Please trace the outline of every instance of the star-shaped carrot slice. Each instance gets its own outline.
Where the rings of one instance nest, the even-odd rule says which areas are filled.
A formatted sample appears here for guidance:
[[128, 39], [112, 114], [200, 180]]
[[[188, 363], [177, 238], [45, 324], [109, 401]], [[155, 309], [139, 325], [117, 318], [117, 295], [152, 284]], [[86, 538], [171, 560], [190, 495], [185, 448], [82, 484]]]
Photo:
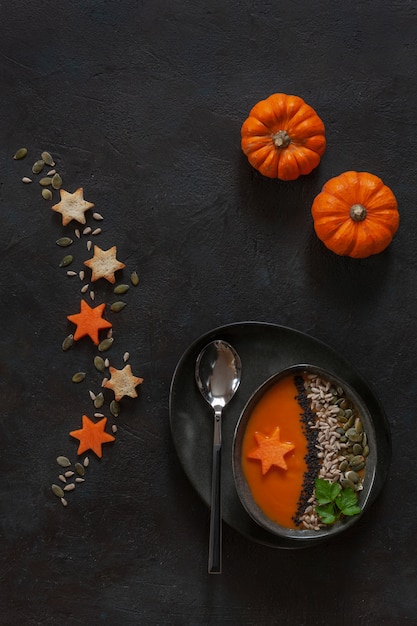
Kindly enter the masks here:
[[84, 415], [82, 417], [82, 428], [77, 430], [71, 431], [69, 434], [80, 441], [77, 453], [79, 456], [88, 450], [92, 450], [100, 459], [102, 456], [102, 445], [105, 443], [114, 441], [115, 437], [104, 431], [107, 421], [107, 417], [101, 418], [98, 422], [94, 422]]
[[112, 324], [103, 318], [102, 315], [105, 308], [105, 303], [101, 304], [95, 307], [90, 307], [86, 301], [82, 300], [81, 301], [80, 313], [74, 314], [67, 316], [68, 320], [76, 324], [77, 327], [74, 336], [74, 340], [78, 340], [85, 336], [89, 336], [95, 345], [99, 345], [99, 331], [107, 328], [111, 328]]
[[254, 433], [258, 446], [254, 451], [248, 454], [248, 458], [260, 460], [262, 468], [262, 474], [265, 475], [273, 465], [285, 470], [287, 470], [287, 465], [284, 456], [296, 447], [291, 443], [283, 442], [280, 441], [280, 429], [277, 425], [271, 436], [267, 436], [259, 432]]
[[109, 371], [112, 377], [104, 383], [103, 386], [114, 391], [116, 401], [119, 401], [122, 397], [127, 396], [134, 398], [138, 395], [135, 388], [144, 381], [142, 378], [133, 375], [130, 365], [126, 365], [122, 370], [118, 370], [111, 366], [109, 367]]
[[95, 245], [94, 248], [94, 256], [83, 263], [92, 270], [91, 282], [93, 282], [101, 278], [107, 279], [110, 283], [114, 284], [116, 279], [114, 275], [116, 271], [125, 267], [125, 264], [116, 259], [117, 250], [116, 245], [107, 250], [102, 250], [99, 246]]
[[60, 202], [52, 206], [52, 209], [62, 215], [62, 223], [64, 226], [73, 220], [75, 220], [82, 224], [86, 224], [85, 212], [94, 206], [93, 203], [85, 201], [83, 195], [83, 188], [79, 187], [74, 193], [70, 193], [60, 188]]

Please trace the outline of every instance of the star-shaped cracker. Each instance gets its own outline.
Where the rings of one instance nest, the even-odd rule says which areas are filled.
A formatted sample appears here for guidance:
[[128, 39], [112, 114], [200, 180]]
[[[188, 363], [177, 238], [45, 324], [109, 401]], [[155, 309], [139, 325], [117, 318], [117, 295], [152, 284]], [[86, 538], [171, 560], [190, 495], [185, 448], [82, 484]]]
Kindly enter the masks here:
[[85, 212], [94, 206], [94, 204], [83, 199], [83, 188], [80, 187], [72, 194], [60, 188], [60, 202], [52, 206], [52, 209], [62, 215], [62, 223], [64, 226], [73, 220], [75, 220], [82, 224], [86, 224]]
[[114, 275], [116, 271], [125, 267], [125, 264], [116, 259], [117, 250], [116, 245], [107, 250], [102, 250], [99, 246], [95, 245], [94, 248], [94, 256], [83, 263], [92, 270], [91, 282], [93, 282], [101, 278], [107, 279], [110, 283], [114, 284], [116, 279]]
[[94, 422], [85, 415], [82, 416], [82, 428], [77, 430], [71, 431], [69, 434], [80, 441], [77, 453], [79, 455], [88, 450], [93, 451], [100, 459], [102, 456], [102, 445], [107, 442], [111, 442], [115, 440], [115, 437], [105, 432], [105, 427], [107, 422], [107, 418], [102, 418], [99, 422]]
[[137, 386], [143, 382], [142, 378], [133, 375], [130, 365], [126, 365], [122, 370], [118, 370], [111, 366], [109, 367], [109, 371], [112, 377], [104, 383], [102, 386], [113, 390], [115, 395], [115, 400], [119, 401], [122, 397], [127, 396], [134, 398], [138, 395], [135, 388]]
[[287, 470], [287, 465], [284, 456], [295, 448], [293, 444], [280, 441], [280, 428], [277, 426], [270, 437], [269, 437], [259, 432], [254, 433], [258, 446], [254, 451], [248, 454], [248, 458], [257, 459], [261, 461], [263, 475], [267, 473], [270, 468], [274, 465], [282, 469]]
[[94, 307], [90, 307], [86, 301], [81, 300], [80, 313], [67, 316], [68, 320], [76, 324], [77, 327], [74, 336], [74, 340], [78, 340], [85, 336], [89, 336], [95, 345], [99, 345], [99, 331], [107, 328], [111, 328], [112, 324], [103, 318], [102, 315], [106, 305], [104, 303]]

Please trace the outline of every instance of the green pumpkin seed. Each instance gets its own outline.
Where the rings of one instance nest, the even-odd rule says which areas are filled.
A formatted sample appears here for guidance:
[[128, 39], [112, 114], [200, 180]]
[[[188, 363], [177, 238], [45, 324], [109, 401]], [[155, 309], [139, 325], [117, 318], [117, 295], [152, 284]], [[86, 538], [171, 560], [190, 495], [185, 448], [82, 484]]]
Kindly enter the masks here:
[[55, 164], [52, 157], [50, 153], [46, 151], [43, 151], [41, 155], [41, 159], [49, 166], [54, 166]]
[[366, 457], [369, 455], [369, 446], [367, 445], [366, 444], [363, 448], [362, 454], [365, 458]]
[[63, 340], [62, 345], [62, 350], [66, 351], [71, 348], [74, 342], [74, 335], [72, 334], [70, 334]]
[[51, 177], [43, 177], [39, 180], [39, 184], [42, 186], [46, 187], [50, 185], [51, 185], [52, 179]]
[[43, 160], [39, 160], [35, 162], [32, 167], [32, 171], [34, 174], [38, 174], [44, 169], [45, 163]]
[[110, 410], [112, 414], [114, 417], [118, 417], [118, 416], [120, 412], [120, 407], [119, 403], [115, 400], [112, 400], [110, 404]]
[[46, 200], [51, 200], [52, 198], [52, 192], [48, 189], [44, 188], [42, 191], [42, 197]]
[[94, 365], [97, 370], [101, 372], [103, 372], [105, 369], [105, 363], [103, 358], [99, 356], [96, 356], [94, 359]]
[[56, 190], [61, 188], [63, 182], [61, 176], [57, 173], [55, 173], [52, 179], [51, 183], [53, 188], [56, 189]]
[[104, 403], [104, 397], [103, 393], [100, 392], [95, 398], [94, 401], [94, 407], [98, 409], [102, 407]]
[[360, 418], [357, 418], [355, 421], [355, 429], [358, 434], [361, 434], [363, 431], [363, 426], [361, 421]]
[[58, 465], [59, 465], [62, 467], [69, 467], [71, 464], [70, 460], [67, 457], [63, 456], [58, 456], [56, 460], [57, 460]]
[[124, 309], [127, 304], [126, 302], [118, 301], [117, 301], [110, 306], [111, 311], [114, 312], [119, 312]]
[[60, 498], [63, 498], [65, 494], [64, 493], [63, 489], [58, 485], [54, 484], [53, 483], [51, 488], [54, 495]]
[[135, 271], [134, 270], [131, 274], [130, 278], [132, 285], [137, 286], [139, 283], [139, 277], [137, 272]]
[[79, 476], [84, 476], [85, 474], [85, 469], [83, 465], [81, 463], [77, 462], [74, 467], [76, 472]]
[[18, 149], [13, 157], [13, 159], [18, 160], [25, 158], [28, 152], [29, 151], [25, 148], [21, 148], [19, 149]]
[[101, 352], [107, 351], [112, 345], [114, 341], [113, 337], [103, 339], [98, 346], [98, 350]]
[[118, 284], [114, 289], [114, 293], [118, 295], [126, 293], [129, 289], [129, 285], [127, 284]]
[[77, 383], [79, 383], [85, 380], [86, 374], [85, 372], [76, 372], [72, 377], [72, 382]]
[[347, 469], [348, 465], [348, 461], [345, 459], [340, 463], [339, 468], [339, 469], [342, 473], [343, 472]]
[[73, 262], [74, 258], [72, 255], [67, 255], [65, 256], [64, 256], [59, 265], [59, 267], [64, 267], [68, 266]]
[[350, 480], [346, 478], [342, 478], [340, 482], [343, 488], [349, 488], [353, 490], [355, 489], [355, 484]]
[[56, 241], [56, 244], [61, 247], [67, 247], [73, 243], [73, 240], [69, 237], [62, 237]]
[[360, 478], [358, 474], [354, 471], [348, 471], [346, 474], [346, 478], [352, 482], [352, 483], [356, 484], [359, 482]]

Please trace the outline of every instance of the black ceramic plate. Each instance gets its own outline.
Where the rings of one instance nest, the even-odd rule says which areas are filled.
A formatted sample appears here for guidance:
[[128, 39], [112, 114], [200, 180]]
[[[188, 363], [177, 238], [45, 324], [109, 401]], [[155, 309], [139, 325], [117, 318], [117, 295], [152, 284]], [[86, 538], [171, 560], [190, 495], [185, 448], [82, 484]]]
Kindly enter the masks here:
[[217, 328], [202, 336], [191, 345], [180, 359], [173, 376], [170, 393], [170, 413], [171, 429], [175, 447], [183, 467], [192, 484], [208, 506], [210, 501], [213, 423], [212, 409], [203, 399], [195, 383], [194, 372], [196, 358], [203, 347], [215, 339], [222, 339], [234, 346], [242, 359], [242, 380], [237, 393], [223, 412], [222, 485], [222, 512], [224, 521], [236, 530], [253, 540], [273, 547], [284, 548], [300, 547], [292, 542], [276, 536], [256, 524], [242, 506], [235, 488], [232, 466], [232, 448], [234, 431], [242, 410], [250, 397], [260, 385], [278, 371], [300, 363], [312, 363], [331, 372], [349, 384], [363, 399], [372, 417], [378, 449], [378, 465], [371, 499], [377, 496], [387, 476], [391, 455], [391, 441], [388, 423], [382, 407], [369, 386], [352, 366], [332, 349], [320, 341], [293, 329], [271, 324], [255, 322], [241, 322]]

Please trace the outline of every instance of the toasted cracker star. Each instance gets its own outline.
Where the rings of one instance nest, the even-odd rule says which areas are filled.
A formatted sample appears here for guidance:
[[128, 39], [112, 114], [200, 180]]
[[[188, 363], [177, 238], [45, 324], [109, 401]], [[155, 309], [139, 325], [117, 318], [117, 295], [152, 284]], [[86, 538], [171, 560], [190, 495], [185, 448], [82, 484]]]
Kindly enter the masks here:
[[113, 390], [115, 395], [115, 400], [119, 401], [122, 397], [127, 396], [134, 398], [138, 395], [135, 388], [137, 386], [143, 382], [142, 378], [133, 375], [130, 365], [126, 365], [122, 370], [118, 370], [111, 366], [109, 367], [109, 371], [112, 377], [104, 383], [102, 386]]
[[83, 263], [92, 270], [91, 281], [94, 282], [100, 278], [104, 278], [114, 285], [115, 282], [115, 271], [125, 268], [125, 264], [117, 260], [116, 256], [117, 252], [116, 245], [107, 250], [102, 250], [99, 246], [95, 245], [94, 248], [94, 256]]
[[56, 211], [62, 215], [62, 225], [67, 225], [70, 221], [75, 220], [82, 224], [86, 224], [85, 212], [94, 206], [94, 204], [83, 199], [83, 189], [81, 186], [72, 194], [60, 188], [60, 197], [61, 199], [59, 203], [52, 206], [52, 210]]
[[69, 434], [80, 441], [77, 453], [79, 455], [88, 450], [93, 451], [100, 459], [102, 456], [102, 445], [107, 442], [111, 442], [115, 440], [115, 437], [104, 431], [107, 421], [106, 416], [97, 422], [93, 422], [86, 415], [82, 415], [82, 428], [77, 430], [71, 431]]
[[262, 474], [266, 474], [273, 465], [285, 470], [287, 469], [287, 465], [284, 456], [296, 447], [291, 443], [280, 442], [280, 428], [277, 426], [270, 437], [269, 437], [259, 432], [254, 433], [258, 446], [254, 451], [248, 454], [248, 458], [256, 459], [261, 461], [262, 470]]

